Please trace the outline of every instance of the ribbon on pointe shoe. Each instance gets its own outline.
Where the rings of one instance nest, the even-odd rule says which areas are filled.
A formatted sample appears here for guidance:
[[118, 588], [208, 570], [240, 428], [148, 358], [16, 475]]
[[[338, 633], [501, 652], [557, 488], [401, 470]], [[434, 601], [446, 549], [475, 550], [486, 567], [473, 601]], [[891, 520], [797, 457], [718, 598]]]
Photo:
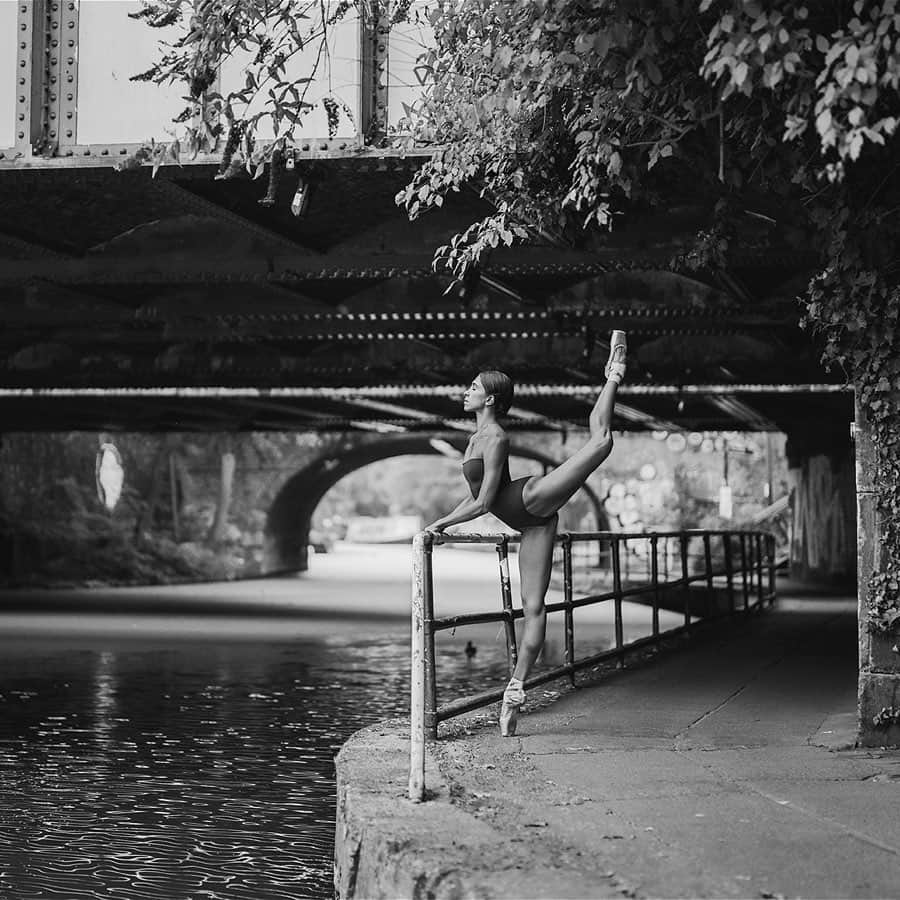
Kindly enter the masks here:
[[501, 736], [507, 737], [515, 735], [519, 711], [525, 700], [525, 694], [523, 684], [520, 680], [513, 678], [509, 682], [504, 692], [499, 719]]
[[621, 330], [613, 330], [610, 341], [610, 354], [604, 372], [607, 380], [612, 380], [619, 384], [623, 380], [626, 370], [625, 361], [627, 350], [627, 344], [625, 332]]

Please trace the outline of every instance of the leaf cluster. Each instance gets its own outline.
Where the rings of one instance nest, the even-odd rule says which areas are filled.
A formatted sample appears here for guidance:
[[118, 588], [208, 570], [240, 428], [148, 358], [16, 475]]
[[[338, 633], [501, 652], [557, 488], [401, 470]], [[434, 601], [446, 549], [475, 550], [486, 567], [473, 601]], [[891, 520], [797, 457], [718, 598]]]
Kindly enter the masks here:
[[[335, 26], [365, 0], [143, 0], [142, 8], [131, 15], [156, 28], [175, 28], [178, 34], [171, 43], [160, 42], [161, 55], [151, 68], [131, 78], [161, 84], [180, 83], [186, 85], [185, 106], [174, 122], [184, 126], [182, 135], [162, 147], [160, 162], [179, 161], [183, 152], [193, 159], [200, 153], [216, 153], [225, 141], [227, 160], [219, 171], [220, 177], [231, 177], [243, 170], [259, 178], [276, 147], [284, 154], [293, 146], [307, 116], [319, 104], [325, 109], [330, 134], [336, 133], [342, 115], [352, 120], [352, 111], [327, 90], [321, 95], [310, 93], [315, 86], [329, 83], [328, 37]], [[147, 161], [146, 148], [143, 157], [133, 156], [121, 167], [130, 169]], [[299, 73], [296, 66], [303, 53], [310, 60]], [[271, 134], [273, 138], [259, 141], [260, 133]], [[234, 83], [232, 72], [240, 76]]]

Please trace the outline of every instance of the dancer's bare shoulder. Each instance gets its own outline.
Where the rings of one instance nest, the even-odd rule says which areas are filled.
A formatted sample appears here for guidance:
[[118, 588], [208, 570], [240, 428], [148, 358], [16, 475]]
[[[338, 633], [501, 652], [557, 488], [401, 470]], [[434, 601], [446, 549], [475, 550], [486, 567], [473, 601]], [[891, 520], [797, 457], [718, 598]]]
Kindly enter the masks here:
[[491, 423], [478, 432], [471, 436], [468, 447], [467, 456], [475, 456], [484, 457], [487, 451], [497, 452], [508, 449], [508, 438], [506, 432], [499, 424]]
[[484, 428], [482, 432], [478, 437], [478, 442], [479, 448], [483, 451], [491, 450], [495, 452], [504, 450], [508, 448], [509, 442], [508, 437], [504, 429], [498, 424], [490, 424]]

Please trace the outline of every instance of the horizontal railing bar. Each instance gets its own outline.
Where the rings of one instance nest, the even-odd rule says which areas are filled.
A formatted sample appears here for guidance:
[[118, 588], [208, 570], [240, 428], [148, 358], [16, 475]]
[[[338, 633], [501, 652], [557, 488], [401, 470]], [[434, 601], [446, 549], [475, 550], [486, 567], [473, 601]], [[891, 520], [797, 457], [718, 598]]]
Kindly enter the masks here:
[[[441, 631], [468, 625], [485, 624], [505, 621], [509, 615], [503, 610], [493, 612], [461, 614], [454, 616], [435, 618], [432, 623], [433, 631]], [[616, 596], [614, 590], [603, 594], [589, 595], [573, 599], [570, 608], [574, 609], [614, 600]], [[623, 589], [620, 594], [623, 599], [643, 595], [653, 595], [655, 588], [644, 585]], [[547, 614], [566, 611], [567, 605], [564, 600], [544, 605]], [[659, 582], [659, 587], [684, 587], [683, 578], [668, 582]], [[516, 620], [523, 618], [525, 612], [520, 608], [515, 608], [511, 617]], [[694, 583], [707, 580], [705, 576], [690, 576], [688, 583]], [[766, 594], [764, 600], [768, 599], [775, 594]]]
[[609, 592], [604, 594], [590, 595], [573, 600], [571, 605], [573, 609], [579, 608], [603, 602], [607, 602], [615, 599], [615, 592]]
[[[508, 615], [504, 610], [486, 613], [472, 613], [434, 619], [432, 625], [434, 631], [446, 630], [467, 625], [482, 624], [505, 621]], [[519, 609], [513, 611], [512, 617], [515, 619], [522, 618], [525, 612]]]
[[[652, 538], [679, 538], [683, 535], [700, 538], [706, 533], [714, 537], [720, 537], [724, 535], [756, 535], [758, 531], [737, 529], [738, 530], [706, 532], [702, 530], [675, 531], [623, 532], [613, 532], [609, 531], [597, 532], [560, 533], [555, 536], [555, 543], [563, 543], [568, 537], [573, 543], [584, 543], [594, 541], [648, 541]], [[497, 544], [504, 540], [517, 543], [521, 541], [521, 534], [517, 532], [502, 534], [429, 532], [433, 545], [460, 543], [485, 544]], [[702, 558], [702, 554], [696, 554], [696, 558]]]
[[[570, 664], [559, 666], [528, 679], [523, 688], [531, 689], [604, 661], [626, 654], [649, 644], [658, 643], [660, 637], [671, 637], [685, 630], [684, 625], [661, 632], [659, 636], [649, 635], [630, 642], [620, 649], [612, 648]], [[485, 691], [447, 703], [439, 707], [436, 713], [436, 721], [445, 721], [456, 716], [488, 705], [503, 699], [504, 688]]]
[[[559, 612], [565, 612], [568, 606], [565, 600], [564, 600], [553, 603], [545, 604], [545, 612], [548, 614]], [[572, 608], [574, 608], [575, 604], [573, 601]]]
[[[438, 721], [442, 721], [502, 699], [505, 689], [493, 689], [450, 702], [439, 707], [436, 717]], [[531, 689], [564, 676], [578, 669], [578, 664], [566, 664], [529, 678], [524, 684], [524, 688]]]
[[453, 543], [467, 543], [500, 544], [505, 539], [509, 541], [519, 541], [522, 535], [518, 533], [505, 534], [501, 535], [496, 534], [466, 533], [458, 533], [432, 532], [432, 542], [434, 546]]
[[505, 688], [500, 688], [481, 692], [443, 704], [436, 711], [435, 717], [438, 722], [445, 721], [456, 716], [488, 705], [502, 699]]

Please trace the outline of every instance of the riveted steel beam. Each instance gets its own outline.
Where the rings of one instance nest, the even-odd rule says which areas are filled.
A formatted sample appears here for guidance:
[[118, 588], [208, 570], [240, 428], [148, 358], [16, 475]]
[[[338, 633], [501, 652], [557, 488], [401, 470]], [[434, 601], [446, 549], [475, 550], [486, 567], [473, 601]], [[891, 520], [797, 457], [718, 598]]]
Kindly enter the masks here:
[[76, 130], [78, 53], [78, 6], [75, 0], [32, 0], [31, 93], [31, 154], [47, 158], [55, 157], [63, 141], [74, 143]]
[[[358, 403], [361, 398], [410, 400], [414, 398], [459, 396], [464, 388], [460, 384], [439, 385], [403, 385], [360, 387], [293, 386], [287, 387], [212, 386], [182, 387], [174, 386], [152, 387], [64, 388], [0, 387], [0, 399], [19, 398], [117, 398], [138, 400], [144, 398], [246, 398], [309, 399]], [[698, 384], [694, 385], [621, 385], [618, 392], [623, 395], [644, 395], [707, 394], [726, 391], [736, 393], [805, 395], [814, 394], [853, 394], [851, 385], [823, 383], [771, 384], [755, 383], [739, 385]], [[566, 384], [516, 384], [516, 394], [520, 397], [546, 397], [557, 396], [586, 398], [596, 394], [596, 387]]]
[[[78, 99], [78, 38], [79, 30], [77, 0], [58, 0], [60, 38], [51, 37], [51, 57], [50, 90], [51, 112], [50, 134], [51, 140], [58, 136], [59, 146], [74, 144], [76, 140]], [[57, 5], [57, 0], [52, 0], [51, 6]]]
[[15, 128], [14, 159], [0, 161], [11, 166], [17, 159], [31, 157], [32, 118], [32, 112], [37, 100], [39, 105], [41, 80], [38, 73], [38, 95], [35, 99], [35, 72], [33, 66], [33, 49], [35, 45], [35, 10], [32, 0], [20, 0], [18, 5], [17, 26], [17, 43]]
[[[0, 169], [114, 167], [141, 150], [141, 143], [82, 144], [77, 142], [79, 0], [17, 0], [15, 142], [11, 152], [0, 150]], [[312, 137], [299, 141], [294, 153], [295, 159], [429, 157], [434, 148], [383, 147], [387, 133], [388, 114], [387, 75], [391, 6], [390, 0], [373, 0], [361, 14], [360, 138]], [[209, 153], [182, 160], [183, 166], [219, 165], [222, 153]]]
[[[44, 157], [30, 153], [30, 145], [21, 151], [21, 156], [0, 154], [0, 170], [13, 169], [105, 168], [118, 166], [144, 146], [137, 143], [112, 143], [108, 144], [65, 144], [59, 147], [57, 156]], [[392, 159], [403, 160], [413, 157], [431, 157], [434, 148], [409, 149], [384, 147], [360, 147], [356, 140], [322, 138], [300, 141], [293, 153], [295, 160], [354, 159]], [[195, 158], [186, 157], [181, 160], [182, 167], [218, 166], [222, 157], [221, 153], [200, 154]]]
[[[280, 254], [269, 261], [251, 257], [241, 257], [227, 260], [198, 257], [181, 264], [178, 272], [171, 271], [171, 259], [146, 255], [139, 258], [108, 260], [77, 260], [56, 266], [53, 271], [42, 270], [24, 275], [27, 263], [19, 263], [0, 272], [0, 282], [5, 283], [35, 274], [49, 279], [131, 283], [143, 279], [165, 281], [208, 280], [212, 282], [268, 279], [282, 282], [352, 278], [434, 277], [433, 256], [430, 252], [366, 255], [314, 256], [297, 252], [292, 255]], [[566, 253], [534, 247], [515, 247], [496, 254], [490, 266], [490, 275], [500, 277], [560, 276], [588, 277], [596, 272], [639, 267], [639, 262], [620, 253], [618, 258], [598, 261], [595, 255], [576, 252]], [[781, 327], [796, 319], [796, 310], [777, 318], [750, 310], [732, 311], [726, 308], [702, 311], [691, 308], [671, 310], [672, 316], [707, 318], [718, 317], [723, 320], [768, 322], [771, 328]], [[629, 316], [636, 321], [652, 318], [657, 312], [653, 307], [630, 309]], [[616, 309], [599, 307], [588, 311], [591, 315], [608, 318], [620, 314]], [[583, 308], [564, 304], [553, 310], [554, 314], [564, 314], [568, 311], [584, 312]]]
[[366, 4], [360, 4], [360, 133], [365, 145], [376, 146], [383, 142], [387, 134], [388, 122], [388, 49], [391, 24], [391, 0], [372, 0]]

